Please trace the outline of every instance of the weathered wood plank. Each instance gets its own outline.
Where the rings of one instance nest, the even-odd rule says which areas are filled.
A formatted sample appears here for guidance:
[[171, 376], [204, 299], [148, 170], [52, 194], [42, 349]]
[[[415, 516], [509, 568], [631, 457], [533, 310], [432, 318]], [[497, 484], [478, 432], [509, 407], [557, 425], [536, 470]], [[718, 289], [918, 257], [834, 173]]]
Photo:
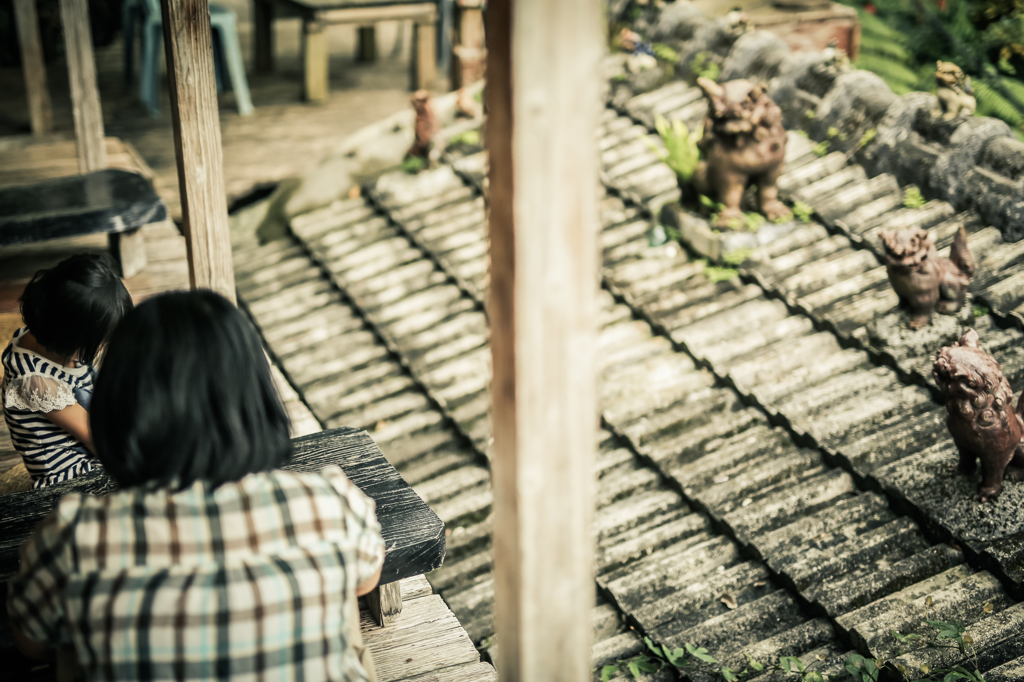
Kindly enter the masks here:
[[103, 120], [96, 77], [87, 0], [59, 0], [64, 33], [76, 138], [76, 146], [80, 172], [84, 173], [105, 168], [107, 164], [106, 146], [104, 141]]
[[34, 136], [41, 136], [53, 131], [53, 118], [51, 101], [47, 85], [47, 77], [40, 36], [38, 17], [35, 4], [36, 0], [14, 0], [14, 10], [27, 98], [28, 102], [31, 128]]
[[399, 582], [393, 582], [385, 585], [379, 585], [366, 596], [367, 606], [374, 620], [379, 626], [383, 627], [393, 622], [402, 613], [402, 596]]
[[489, 306], [493, 365], [493, 431], [495, 602], [500, 677], [510, 680], [583, 680], [591, 678], [590, 609], [593, 604], [593, 467], [597, 418], [595, 372], [597, 301], [597, 168], [598, 64], [601, 52], [600, 5], [592, 0], [499, 0], [490, 2], [487, 11], [490, 196], [491, 285]]
[[175, 147], [182, 206], [183, 228], [186, 239], [191, 284], [193, 288], [209, 288], [235, 302], [235, 289], [223, 170], [220, 124], [214, 73], [208, 0], [161, 0], [164, 36], [170, 86]]
[[[365, 611], [361, 613], [361, 627], [365, 644], [370, 650], [375, 663], [378, 682], [392, 682], [430, 673], [442, 673], [450, 667], [479, 663], [479, 656], [469, 637], [439, 595], [433, 595], [410, 601], [397, 620], [383, 628], [374, 623], [370, 614]], [[438, 679], [449, 679], [443, 675]]]

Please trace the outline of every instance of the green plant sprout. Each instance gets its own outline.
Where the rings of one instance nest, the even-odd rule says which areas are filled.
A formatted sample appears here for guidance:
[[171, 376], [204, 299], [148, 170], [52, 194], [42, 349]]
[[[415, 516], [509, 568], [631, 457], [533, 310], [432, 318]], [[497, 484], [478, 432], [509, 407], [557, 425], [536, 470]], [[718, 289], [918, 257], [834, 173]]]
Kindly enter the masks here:
[[679, 59], [679, 54], [669, 46], [662, 43], [654, 43], [652, 46], [652, 51], [655, 57], [660, 61], [672, 64], [678, 63]]
[[426, 162], [422, 158], [415, 156], [405, 156], [401, 165], [401, 169], [408, 174], [417, 174], [426, 167]]
[[451, 145], [479, 146], [480, 142], [480, 134], [478, 130], [474, 129], [470, 129], [462, 132], [449, 139], [448, 142]]
[[975, 317], [983, 317], [989, 315], [990, 309], [986, 307], [979, 305], [975, 304], [973, 307], [973, 313]]
[[921, 193], [920, 189], [915, 186], [910, 186], [904, 191], [903, 204], [905, 208], [912, 209], [916, 209], [922, 207], [926, 202], [926, 200]]
[[812, 149], [813, 153], [818, 157], [822, 157], [826, 156], [829, 152], [830, 147], [830, 143], [828, 140], [824, 140], [815, 145]]
[[754, 250], [749, 248], [741, 248], [726, 253], [722, 255], [722, 261], [729, 265], [739, 265], [748, 260], [750, 260], [754, 253]]
[[720, 75], [720, 66], [712, 60], [709, 53], [707, 51], [696, 54], [691, 64], [691, 70], [695, 78], [705, 77], [716, 82]]
[[703, 271], [704, 275], [713, 283], [731, 280], [738, 277], [739, 273], [737, 269], [724, 267], [707, 265], [706, 262]]
[[698, 146], [702, 133], [691, 134], [685, 123], [679, 120], [668, 121], [664, 117], [659, 115], [656, 119], [655, 126], [665, 149], [659, 148], [648, 140], [648, 143], [658, 156], [676, 175], [680, 183], [690, 182], [700, 160], [700, 150]]
[[766, 218], [759, 213], [753, 212], [744, 212], [743, 219], [744, 225], [748, 231], [755, 232], [766, 222]]
[[795, 217], [803, 223], [808, 223], [812, 222], [812, 217], [814, 213], [813, 207], [806, 203], [801, 201], [796, 201], [793, 205], [792, 210]]

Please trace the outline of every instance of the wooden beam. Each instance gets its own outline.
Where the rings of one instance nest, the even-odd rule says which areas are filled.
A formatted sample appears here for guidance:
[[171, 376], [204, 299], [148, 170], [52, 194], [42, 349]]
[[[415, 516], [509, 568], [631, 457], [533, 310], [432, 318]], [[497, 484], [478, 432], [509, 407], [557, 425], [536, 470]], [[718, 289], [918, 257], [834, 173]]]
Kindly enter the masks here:
[[376, 623], [382, 627], [386, 626], [395, 621], [402, 612], [402, 596], [399, 582], [392, 582], [384, 585], [379, 585], [366, 596], [367, 607]]
[[273, 0], [254, 0], [254, 36], [253, 40], [254, 52], [254, 65], [257, 73], [268, 73], [273, 70], [274, 20], [275, 9]]
[[372, 63], [376, 61], [377, 57], [376, 32], [374, 24], [369, 26], [361, 26], [357, 28], [357, 44], [355, 54], [355, 61], [361, 63]]
[[322, 102], [328, 98], [329, 88], [329, 57], [327, 45], [326, 23], [313, 19], [303, 19], [303, 30], [304, 92], [305, 101], [316, 102]]
[[594, 601], [592, 518], [597, 419], [595, 350], [598, 272], [596, 128], [599, 108], [598, 63], [601, 50], [601, 0], [490, 0], [487, 13], [488, 73], [489, 222], [491, 257], [490, 315], [492, 360], [495, 594], [499, 678], [505, 680], [550, 680], [580, 682], [591, 679], [591, 611]]
[[172, 120], [191, 287], [212, 289], [235, 302], [235, 289], [223, 170], [221, 136], [213, 60], [208, 0], [161, 0], [163, 26], [167, 68], [170, 85]]
[[45, 135], [53, 131], [52, 107], [47, 84], [47, 76], [39, 29], [35, 0], [14, 0], [14, 10], [21, 55], [32, 133], [36, 136]]
[[87, 0], [60, 0], [60, 10], [63, 25], [76, 139], [76, 146], [80, 172], [85, 173], [106, 168], [107, 162], [102, 113], [97, 85], [89, 19]]

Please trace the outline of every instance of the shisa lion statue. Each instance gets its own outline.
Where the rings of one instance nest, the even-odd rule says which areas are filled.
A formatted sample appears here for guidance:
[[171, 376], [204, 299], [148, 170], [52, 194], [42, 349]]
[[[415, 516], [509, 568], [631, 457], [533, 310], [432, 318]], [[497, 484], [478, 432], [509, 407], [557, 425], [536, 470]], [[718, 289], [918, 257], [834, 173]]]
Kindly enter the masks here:
[[879, 232], [885, 252], [887, 273], [891, 284], [899, 298], [899, 305], [911, 314], [909, 325], [912, 329], [920, 329], [929, 324], [934, 311], [945, 314], [955, 314], [962, 308], [970, 280], [975, 271], [975, 263], [968, 247], [966, 232], [962, 224], [955, 235], [949, 259], [939, 257], [932, 236], [925, 230], [919, 227]]
[[697, 83], [710, 103], [700, 144], [703, 160], [697, 165], [693, 178], [698, 193], [716, 198], [724, 207], [717, 220], [716, 227], [732, 227], [743, 214], [740, 205], [745, 190], [749, 184], [756, 184], [759, 209], [770, 221], [790, 214], [789, 210], [778, 198], [777, 180], [783, 171], [787, 135], [783, 126], [781, 110], [766, 93], [766, 84], [739, 79], [720, 84], [702, 76]]
[[959, 453], [959, 471], [970, 476], [975, 470], [978, 459], [981, 463], [982, 482], [974, 499], [984, 502], [995, 499], [1001, 493], [1004, 480], [1024, 481], [1024, 418], [1022, 414], [1024, 398], [1014, 408], [1012, 391], [996, 360], [979, 348], [979, 335], [969, 328], [958, 343], [940, 349], [933, 367], [933, 377], [946, 398], [947, 426]]
[[936, 94], [945, 120], [952, 120], [963, 114], [968, 116], [973, 115], [976, 109], [976, 102], [970, 80], [956, 64], [949, 62], [937, 61], [936, 82], [937, 87]]

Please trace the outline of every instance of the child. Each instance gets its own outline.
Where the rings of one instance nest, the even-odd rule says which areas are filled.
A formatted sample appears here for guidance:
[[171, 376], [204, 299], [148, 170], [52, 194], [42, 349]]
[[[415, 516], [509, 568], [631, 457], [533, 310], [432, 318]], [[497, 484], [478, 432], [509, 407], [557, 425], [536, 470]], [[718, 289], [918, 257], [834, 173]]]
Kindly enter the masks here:
[[88, 419], [89, 400], [93, 389], [92, 365], [99, 351], [123, 316], [132, 309], [132, 300], [109, 260], [105, 256], [81, 254], [66, 259], [53, 268], [37, 272], [26, 287], [21, 299], [21, 312], [25, 326], [18, 330], [1, 356], [3, 365], [2, 406], [13, 445], [20, 454], [36, 488], [68, 480], [95, 468]]
[[9, 584], [8, 614], [21, 650], [28, 655], [41, 655], [48, 646], [73, 646], [86, 680], [367, 680], [350, 627], [357, 625], [356, 598], [377, 585], [385, 552], [372, 501], [352, 485], [337, 466], [318, 474], [274, 470], [291, 457], [288, 423], [258, 339], [242, 313], [216, 293], [199, 291], [164, 294], [140, 304], [113, 333], [97, 383], [90, 415], [97, 457], [122, 489], [102, 498], [68, 494], [25, 543], [18, 575]]

